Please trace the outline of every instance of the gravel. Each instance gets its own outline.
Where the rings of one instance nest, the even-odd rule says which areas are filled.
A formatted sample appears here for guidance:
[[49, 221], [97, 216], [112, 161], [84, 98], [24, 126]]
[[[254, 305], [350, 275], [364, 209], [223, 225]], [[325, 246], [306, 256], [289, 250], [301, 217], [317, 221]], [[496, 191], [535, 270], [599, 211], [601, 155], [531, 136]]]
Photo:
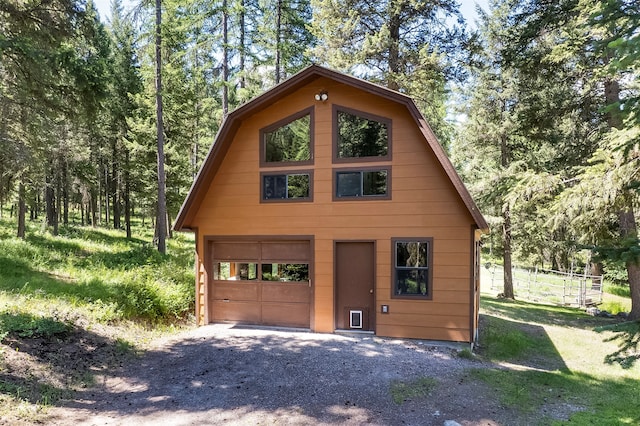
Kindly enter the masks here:
[[[494, 403], [483, 384], [469, 378], [468, 369], [484, 367], [482, 362], [456, 356], [466, 345], [439, 345], [433, 342], [359, 335], [322, 334], [236, 326], [228, 324], [215, 324], [192, 330], [159, 342], [121, 368], [101, 377], [98, 385], [77, 393], [61, 407], [51, 407], [49, 424], [116, 425], [198, 425], [205, 424], [246, 425], [334, 425], [442, 425], [447, 424], [478, 425], [518, 424], [517, 416]], [[435, 388], [427, 395], [407, 396], [403, 403], [394, 403], [390, 388], [399, 382], [410, 386], [418, 378], [435, 378]]]

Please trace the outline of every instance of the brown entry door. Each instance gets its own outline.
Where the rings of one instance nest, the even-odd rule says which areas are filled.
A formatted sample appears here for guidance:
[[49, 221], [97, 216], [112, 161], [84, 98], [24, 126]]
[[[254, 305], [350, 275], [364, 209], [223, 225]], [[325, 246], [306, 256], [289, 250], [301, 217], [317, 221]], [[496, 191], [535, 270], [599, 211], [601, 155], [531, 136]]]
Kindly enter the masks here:
[[335, 242], [336, 310], [336, 329], [370, 331], [375, 330], [375, 242]]

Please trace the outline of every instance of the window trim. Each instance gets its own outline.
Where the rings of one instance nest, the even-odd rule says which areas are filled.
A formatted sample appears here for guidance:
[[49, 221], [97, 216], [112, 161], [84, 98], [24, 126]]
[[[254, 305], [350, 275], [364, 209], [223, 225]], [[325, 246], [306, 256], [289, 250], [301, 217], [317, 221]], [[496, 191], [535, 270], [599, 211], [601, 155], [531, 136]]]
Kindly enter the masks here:
[[[296, 167], [314, 164], [314, 131], [315, 124], [314, 113], [314, 107], [312, 106], [282, 119], [274, 123], [260, 129], [259, 134], [259, 166], [266, 168], [288, 166], [296, 166]], [[309, 115], [310, 122], [309, 127], [309, 145], [310, 160], [298, 161], [266, 162], [266, 134], [286, 125], [303, 117]]]
[[[332, 121], [333, 125], [332, 138], [332, 161], [334, 164], [347, 163], [377, 162], [392, 160], [392, 119], [390, 118], [380, 116], [366, 112], [342, 106], [334, 104], [332, 112]], [[338, 117], [338, 112], [343, 112], [370, 120], [379, 122], [387, 125], [387, 135], [388, 143], [386, 156], [354, 157], [342, 158], [338, 157], [338, 138], [339, 134]]]
[[[396, 237], [391, 239], [391, 298], [394, 299], [417, 300], [433, 300], [433, 241], [434, 241], [433, 237]], [[428, 264], [427, 269], [427, 295], [413, 294], [404, 294], [400, 295], [396, 294], [396, 289], [397, 283], [396, 279], [397, 273], [397, 254], [396, 254], [398, 242], [412, 242], [427, 243], [427, 260]]]
[[[260, 172], [260, 179], [259, 183], [260, 187], [260, 203], [290, 203], [309, 202], [313, 202], [313, 186], [314, 178], [312, 169], [298, 170], [290, 170], [285, 170]], [[265, 199], [264, 192], [264, 176], [293, 175], [305, 175], [303, 174], [309, 175], [309, 197], [289, 198], [282, 199], [278, 198], [270, 199]]]
[[[334, 168], [332, 172], [332, 197], [333, 201], [347, 201], [362, 200], [366, 201], [379, 200], [392, 200], [392, 189], [391, 185], [392, 179], [392, 168], [389, 164], [377, 167], [360, 167], [338, 168]], [[384, 195], [373, 195], [351, 196], [339, 197], [337, 185], [338, 185], [338, 173], [363, 172], [373, 171], [374, 172], [383, 170], [387, 172], [387, 193]]]

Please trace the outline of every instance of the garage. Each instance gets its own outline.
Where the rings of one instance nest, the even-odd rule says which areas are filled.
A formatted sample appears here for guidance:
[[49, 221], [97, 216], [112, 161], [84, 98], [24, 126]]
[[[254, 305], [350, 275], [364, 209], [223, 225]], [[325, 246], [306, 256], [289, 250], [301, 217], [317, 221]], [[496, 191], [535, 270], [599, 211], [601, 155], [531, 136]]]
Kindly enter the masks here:
[[212, 322], [228, 321], [249, 324], [306, 328], [310, 328], [312, 280], [312, 264], [311, 260], [312, 242], [310, 238], [302, 239], [287, 238], [280, 240], [252, 238], [227, 238], [211, 239], [209, 245], [212, 265], [210, 277], [209, 306]]

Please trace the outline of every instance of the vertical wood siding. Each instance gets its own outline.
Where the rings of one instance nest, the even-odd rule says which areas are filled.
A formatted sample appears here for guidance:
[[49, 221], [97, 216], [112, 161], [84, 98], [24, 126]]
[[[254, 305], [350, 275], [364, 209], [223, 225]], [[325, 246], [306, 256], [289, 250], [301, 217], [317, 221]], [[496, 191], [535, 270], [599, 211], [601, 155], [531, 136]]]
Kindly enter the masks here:
[[[241, 126], [194, 219], [194, 224], [198, 229], [198, 247], [201, 254], [206, 235], [315, 235], [315, 264], [313, 313], [312, 325], [317, 332], [334, 332], [333, 240], [377, 240], [376, 332], [380, 335], [417, 338], [467, 341], [471, 340], [470, 317], [473, 313], [471, 302], [471, 251], [470, 230], [474, 221], [405, 107], [358, 89], [320, 77], [313, 83], [246, 119]], [[335, 167], [345, 168], [346, 164], [332, 165], [332, 103], [392, 119], [392, 162], [359, 163], [355, 166], [392, 166], [392, 196], [390, 200], [366, 201], [333, 201], [333, 172]], [[301, 167], [314, 170], [313, 202], [260, 203], [259, 133], [260, 129], [310, 106], [315, 108], [314, 165]], [[433, 237], [433, 300], [404, 300], [391, 298], [391, 241], [392, 237]], [[326, 103], [314, 101], [314, 94], [321, 90], [328, 91], [329, 99]], [[201, 261], [198, 279], [205, 279], [204, 265]], [[389, 305], [389, 314], [380, 314], [381, 304]], [[268, 167], [268, 171], [287, 170], [291, 168]], [[198, 320], [205, 319], [199, 306]]]

